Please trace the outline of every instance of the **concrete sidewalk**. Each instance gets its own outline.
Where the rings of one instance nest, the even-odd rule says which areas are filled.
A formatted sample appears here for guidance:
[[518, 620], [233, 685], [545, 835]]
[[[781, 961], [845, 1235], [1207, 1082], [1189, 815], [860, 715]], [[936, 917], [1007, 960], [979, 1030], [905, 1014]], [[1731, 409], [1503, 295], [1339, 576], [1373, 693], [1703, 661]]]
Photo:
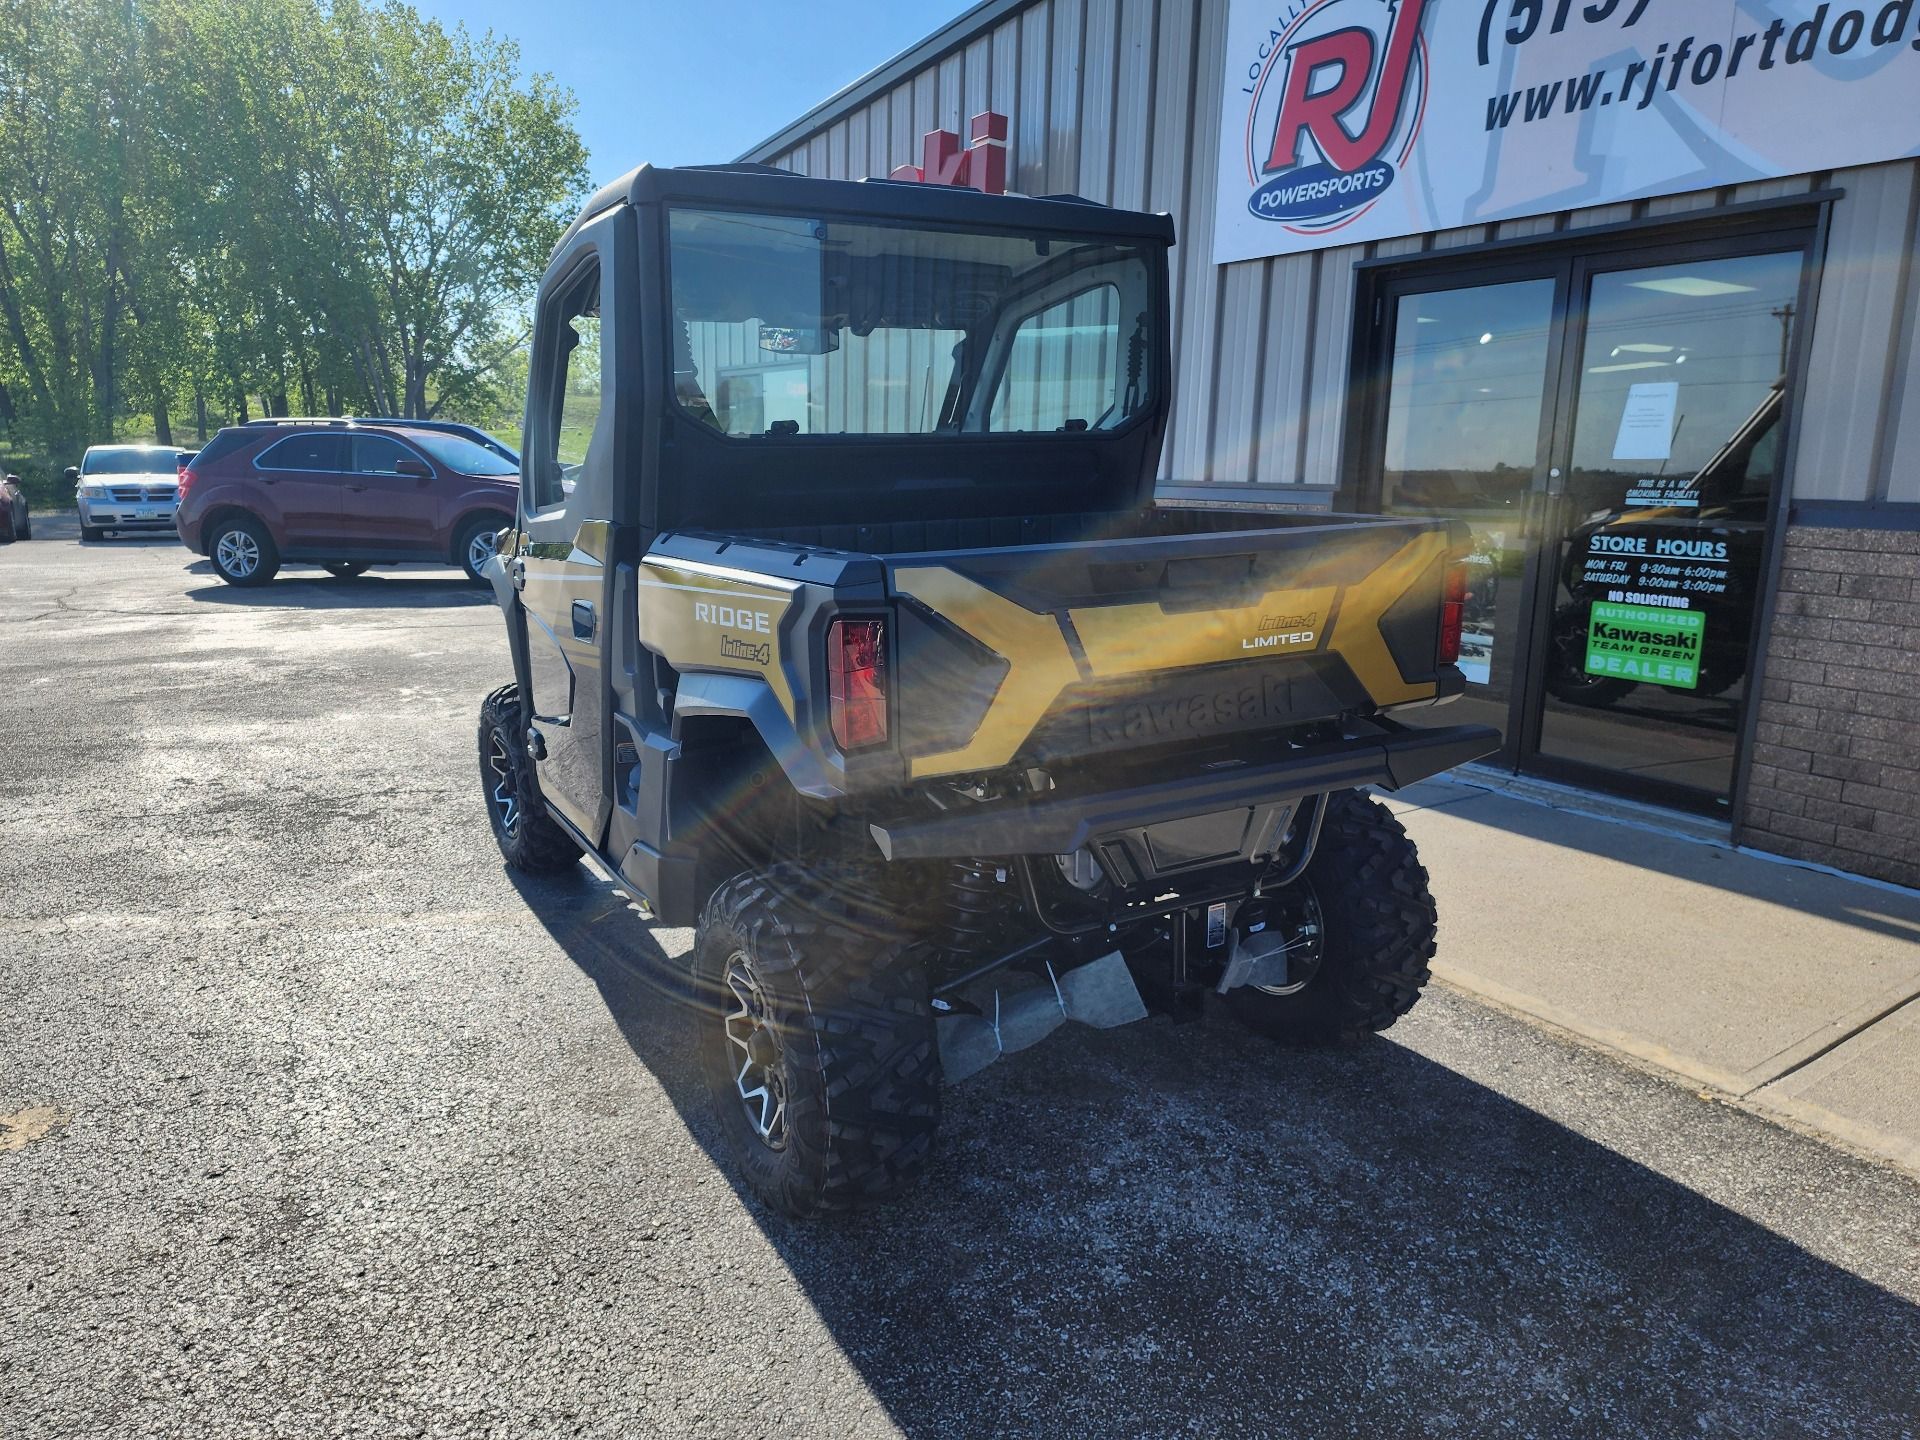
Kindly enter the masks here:
[[1402, 816], [1431, 874], [1442, 920], [1435, 975], [1449, 984], [1658, 1066], [1746, 1105], [1789, 1118], [1920, 1172], [1920, 895], [1755, 856], [1686, 835], [1687, 820], [1602, 814], [1604, 804], [1543, 789], [1493, 788], [1461, 773], [1380, 797]]

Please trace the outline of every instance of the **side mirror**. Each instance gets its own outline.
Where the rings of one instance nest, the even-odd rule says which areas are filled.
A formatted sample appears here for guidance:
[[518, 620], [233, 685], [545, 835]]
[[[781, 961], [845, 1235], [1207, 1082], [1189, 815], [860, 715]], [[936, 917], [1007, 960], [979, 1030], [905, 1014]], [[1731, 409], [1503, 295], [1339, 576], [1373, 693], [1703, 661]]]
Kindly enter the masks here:
[[420, 460], [409, 458], [403, 458], [395, 464], [395, 473], [421, 479], [430, 479], [434, 476], [431, 467]]
[[80, 472], [78, 467], [71, 466], [64, 468], [63, 475], [65, 480], [78, 484], [80, 477]]

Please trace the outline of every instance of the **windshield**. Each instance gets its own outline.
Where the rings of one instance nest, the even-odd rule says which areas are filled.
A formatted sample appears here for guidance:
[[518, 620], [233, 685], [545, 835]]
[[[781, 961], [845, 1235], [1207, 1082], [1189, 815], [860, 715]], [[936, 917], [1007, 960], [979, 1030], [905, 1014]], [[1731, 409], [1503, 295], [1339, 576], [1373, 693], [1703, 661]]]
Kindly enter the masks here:
[[84, 456], [81, 469], [84, 475], [122, 475], [160, 473], [169, 474], [176, 472], [178, 449], [151, 447], [112, 447], [91, 449]]
[[674, 314], [674, 393], [684, 413], [731, 437], [830, 434], [1042, 433], [1112, 430], [1153, 406], [1154, 272], [1142, 247], [1106, 239], [944, 231], [738, 212], [676, 210], [671, 217], [670, 257]]
[[459, 435], [434, 432], [408, 431], [409, 440], [428, 452], [444, 467], [463, 474], [486, 476], [518, 476], [518, 464], [487, 447]]

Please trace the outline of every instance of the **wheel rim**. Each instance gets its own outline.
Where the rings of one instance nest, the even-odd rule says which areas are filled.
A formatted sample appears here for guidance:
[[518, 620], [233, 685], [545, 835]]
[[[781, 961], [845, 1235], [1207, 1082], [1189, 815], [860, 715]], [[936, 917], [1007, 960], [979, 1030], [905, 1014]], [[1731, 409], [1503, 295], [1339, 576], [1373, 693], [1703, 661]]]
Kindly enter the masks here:
[[1566, 629], [1554, 637], [1553, 643], [1561, 673], [1557, 682], [1567, 696], [1582, 696], [1609, 688], [1611, 677], [1593, 674], [1586, 669], [1585, 631]]
[[497, 553], [498, 532], [491, 530], [480, 530], [470, 540], [467, 552], [469, 567], [477, 574], [489, 559]]
[[225, 573], [241, 578], [250, 577], [260, 566], [260, 546], [250, 533], [237, 529], [225, 533], [218, 540], [216, 550], [217, 562]]
[[1280, 892], [1289, 903], [1282, 913], [1268, 923], [1285, 925], [1291, 933], [1281, 953], [1288, 957], [1288, 975], [1301, 974], [1304, 978], [1279, 986], [1252, 986], [1261, 993], [1276, 996], [1294, 995], [1305, 989], [1319, 973], [1324, 955], [1325, 934], [1322, 908], [1309, 882], [1302, 881], [1288, 889], [1297, 893]]
[[736, 951], [728, 960], [724, 978], [728, 1011], [723, 1022], [738, 1096], [748, 1123], [763, 1143], [773, 1150], [783, 1150], [787, 1142], [787, 1092], [784, 1049], [768, 1018], [767, 1000], [744, 953]]
[[495, 820], [504, 834], [510, 837], [516, 836], [521, 814], [518, 792], [516, 765], [504, 739], [497, 729], [490, 732], [487, 765], [492, 780], [489, 787], [489, 800]]

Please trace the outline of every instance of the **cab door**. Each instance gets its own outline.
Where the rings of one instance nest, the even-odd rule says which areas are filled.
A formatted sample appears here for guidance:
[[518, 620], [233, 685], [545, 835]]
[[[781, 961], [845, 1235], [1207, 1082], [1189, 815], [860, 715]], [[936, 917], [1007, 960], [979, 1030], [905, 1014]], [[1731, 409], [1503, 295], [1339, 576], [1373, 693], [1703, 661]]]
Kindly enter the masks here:
[[585, 226], [550, 267], [536, 324], [521, 492], [521, 540], [507, 568], [519, 596], [519, 622], [524, 628], [532, 748], [545, 798], [595, 845], [600, 845], [611, 807], [612, 759], [608, 728], [611, 703], [605, 659], [613, 557], [610, 551], [615, 492], [614, 407], [602, 405], [602, 376], [611, 376], [610, 352], [602, 337], [602, 300], [611, 279], [613, 231], [622, 214], [617, 210]]

